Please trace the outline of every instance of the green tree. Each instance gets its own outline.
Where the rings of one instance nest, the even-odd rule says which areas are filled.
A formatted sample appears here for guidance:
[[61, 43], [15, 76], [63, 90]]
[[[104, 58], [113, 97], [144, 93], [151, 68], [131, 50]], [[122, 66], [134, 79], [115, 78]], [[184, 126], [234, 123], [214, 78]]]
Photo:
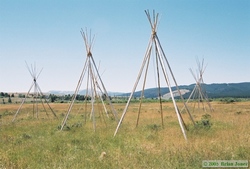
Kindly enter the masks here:
[[66, 95], [64, 97], [65, 100], [70, 100], [71, 98], [70, 94]]
[[85, 96], [83, 95], [78, 94], [76, 97], [76, 100], [81, 100], [81, 101], [85, 100]]
[[52, 103], [56, 101], [57, 97], [56, 95], [52, 94], [50, 94], [49, 97]]
[[25, 95], [23, 94], [19, 94], [18, 97], [21, 98], [25, 98]]
[[11, 97], [9, 95], [8, 102], [8, 103], [12, 103]]
[[103, 93], [102, 98], [104, 101], [107, 99], [107, 95], [105, 94], [104, 95]]

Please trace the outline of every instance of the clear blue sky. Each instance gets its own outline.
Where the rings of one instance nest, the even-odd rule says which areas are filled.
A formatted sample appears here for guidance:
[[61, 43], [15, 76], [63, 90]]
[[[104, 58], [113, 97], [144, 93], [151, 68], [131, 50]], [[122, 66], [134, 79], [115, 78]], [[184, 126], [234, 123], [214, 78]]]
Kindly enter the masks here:
[[[204, 59], [207, 66], [204, 76], [205, 83], [233, 83], [250, 81], [250, 0], [137, 0], [48, 0], [36, 1], [32, 0], [0, 0], [0, 91], [7, 92], [26, 92], [32, 83], [32, 79], [25, 65], [25, 61], [32, 65], [35, 61], [38, 70], [44, 68], [38, 80], [40, 86], [44, 92], [52, 90], [59, 90], [74, 91], [86, 58], [86, 53], [84, 43], [80, 33], [81, 28], [90, 28], [95, 36], [95, 41], [92, 52], [95, 62], [100, 65], [100, 71], [104, 83], [108, 91], [127, 92], [131, 91], [142, 63], [151, 32], [144, 10], [149, 9], [151, 13], [153, 9], [160, 14], [160, 20], [157, 32], [176, 79], [179, 85], [195, 83], [189, 69], [197, 70], [196, 58]], [[152, 75], [149, 79], [146, 88], [155, 87], [155, 79]]]

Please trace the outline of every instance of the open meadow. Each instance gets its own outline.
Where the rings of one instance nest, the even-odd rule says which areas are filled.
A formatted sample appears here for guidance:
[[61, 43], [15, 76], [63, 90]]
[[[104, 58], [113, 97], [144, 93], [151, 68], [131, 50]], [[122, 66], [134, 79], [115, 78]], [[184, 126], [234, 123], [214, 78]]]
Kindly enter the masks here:
[[[56, 168], [60, 169], [69, 168], [138, 168], [193, 168], [202, 168], [202, 160], [250, 160], [250, 102], [246, 101], [227, 103], [216, 101], [211, 102], [214, 112], [197, 110], [191, 112], [196, 123], [195, 128], [186, 112], [182, 113], [188, 129], [187, 134], [187, 142], [183, 137], [172, 102], [163, 102], [163, 112], [164, 126], [161, 125], [161, 119], [158, 103], [144, 103], [143, 105], [138, 127], [136, 125], [138, 103], [131, 103], [121, 126], [116, 136], [114, 134], [117, 124], [113, 117], [107, 118], [105, 113], [96, 113], [95, 117], [96, 125], [96, 131], [94, 131], [92, 120], [81, 111], [81, 103], [75, 104], [69, 116], [66, 127], [61, 131], [60, 129], [62, 121], [68, 109], [68, 103], [56, 103], [50, 104], [54, 111], [58, 115], [58, 119], [51, 114], [47, 117], [41, 108], [38, 119], [33, 117], [32, 110], [32, 104], [24, 104], [22, 109], [14, 122], [11, 122], [20, 104], [0, 104], [0, 168], [28, 168], [32, 169], [37, 168]], [[126, 104], [124, 103], [113, 103], [114, 107], [120, 117]], [[100, 157], [103, 151], [107, 155]]]

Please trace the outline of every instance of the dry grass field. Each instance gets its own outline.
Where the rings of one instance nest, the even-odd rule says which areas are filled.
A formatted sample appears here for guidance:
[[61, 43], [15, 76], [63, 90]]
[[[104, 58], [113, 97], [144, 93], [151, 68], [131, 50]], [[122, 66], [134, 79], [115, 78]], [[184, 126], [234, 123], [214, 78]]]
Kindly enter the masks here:
[[[15, 113], [19, 106], [18, 104], [1, 104], [0, 107], [0, 168], [65, 168], [184, 168], [202, 168], [202, 160], [250, 160], [250, 102], [244, 102], [225, 103], [221, 102], [211, 102], [214, 112], [198, 110], [191, 111], [194, 119], [198, 124], [194, 127], [187, 113], [183, 113], [183, 117], [188, 129], [187, 134], [187, 142], [184, 138], [177, 120], [172, 103], [168, 102], [163, 103], [163, 112], [164, 126], [161, 125], [161, 119], [158, 103], [144, 103], [143, 105], [138, 127], [136, 125], [138, 103], [131, 103], [121, 126], [116, 136], [113, 136], [117, 125], [116, 121], [112, 117], [108, 119], [105, 114], [100, 113], [96, 113], [95, 117], [96, 125], [96, 131], [94, 132], [92, 120], [80, 110], [81, 104], [75, 104], [67, 122], [67, 127], [62, 131], [59, 130], [63, 118], [67, 112], [68, 104], [53, 103], [51, 106], [59, 118], [54, 118], [51, 113], [48, 119], [42, 108], [39, 112], [39, 120], [33, 117], [32, 109], [32, 104], [25, 104], [14, 122], [11, 122]], [[126, 104], [117, 103], [112, 104], [120, 117]], [[105, 156], [99, 158], [102, 152], [106, 152]], [[207, 120], [208, 124], [202, 124], [203, 120]]]

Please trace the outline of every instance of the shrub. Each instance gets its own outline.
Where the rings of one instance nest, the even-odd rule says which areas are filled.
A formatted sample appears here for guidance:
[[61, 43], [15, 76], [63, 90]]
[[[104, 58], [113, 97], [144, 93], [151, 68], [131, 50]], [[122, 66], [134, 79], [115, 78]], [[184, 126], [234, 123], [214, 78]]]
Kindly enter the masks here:
[[199, 128], [210, 128], [212, 125], [211, 120], [210, 122], [211, 116], [210, 114], [204, 114], [203, 116], [202, 114], [201, 120], [196, 122], [196, 126]]

